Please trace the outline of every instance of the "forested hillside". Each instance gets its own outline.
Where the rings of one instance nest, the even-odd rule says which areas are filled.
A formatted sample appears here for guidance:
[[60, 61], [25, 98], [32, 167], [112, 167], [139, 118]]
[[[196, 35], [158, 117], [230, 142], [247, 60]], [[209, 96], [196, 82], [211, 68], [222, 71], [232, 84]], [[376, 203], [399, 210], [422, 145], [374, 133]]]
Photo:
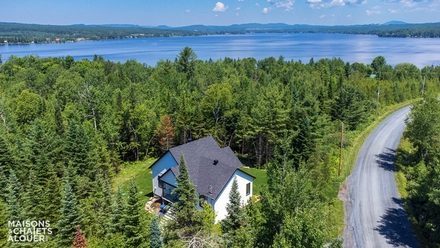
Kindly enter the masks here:
[[[9, 234], [6, 220], [48, 220], [53, 233], [48, 235], [48, 241], [32, 243], [32, 247], [70, 247], [74, 244], [80, 244], [85, 237], [90, 247], [127, 247], [148, 246], [150, 240], [157, 240], [157, 219], [150, 223], [151, 216], [143, 210], [144, 202], [140, 202], [137, 187], [133, 182], [129, 192], [112, 192], [111, 181], [119, 172], [122, 163], [159, 156], [170, 147], [210, 135], [222, 146], [228, 146], [249, 165], [267, 169], [268, 185], [262, 192], [254, 192], [259, 200], [248, 205], [234, 224], [223, 223], [223, 230], [213, 225], [212, 213], [206, 213], [203, 223], [193, 226], [201, 232], [187, 232], [208, 239], [211, 245], [224, 245], [226, 239], [242, 247], [317, 247], [334, 240], [329, 211], [338, 192], [331, 186], [337, 176], [341, 120], [345, 125], [346, 137], [344, 146], [348, 146], [357, 133], [377, 116], [377, 112], [385, 106], [419, 97], [440, 90], [440, 67], [429, 66], [422, 69], [407, 63], [389, 66], [381, 55], [370, 64], [346, 63], [340, 59], [322, 59], [318, 61], [285, 61], [283, 57], [258, 60], [251, 58], [236, 60], [227, 58], [215, 61], [199, 61], [191, 48], [185, 47], [174, 61], [159, 61], [155, 67], [147, 67], [135, 61], [114, 63], [96, 55], [93, 61], [86, 60], [74, 61], [73, 57], [60, 58], [16, 57], [4, 58], [0, 68], [0, 220], [0, 245], [7, 243]], [[167, 246], [181, 247], [186, 241], [184, 236], [181, 241], [168, 239]]]
[[0, 22], [0, 43], [15, 44], [46, 43], [57, 43], [72, 42], [88, 40], [102, 40], [113, 39], [136, 38], [159, 37], [181, 36], [194, 35], [201, 35], [205, 33], [191, 31], [167, 30], [156, 28], [149, 28], [132, 25], [123, 26], [87, 25], [42, 25], [34, 24], [8, 23]]
[[154, 28], [135, 25], [46, 25], [0, 22], [0, 44], [20, 44], [43, 43], [59, 43], [92, 40], [159, 37], [186, 36], [192, 36], [220, 34], [270, 33], [335, 33], [376, 35], [380, 37], [423, 38], [440, 38], [440, 23], [420, 23], [416, 24], [404, 23], [396, 25], [384, 25], [376, 24], [339, 26], [330, 26], [308, 25], [299, 24], [291, 25], [281, 23], [265, 24], [249, 23], [251, 24], [237, 24], [229, 26], [214, 26], [196, 25], [181, 27], [173, 27], [161, 26]]

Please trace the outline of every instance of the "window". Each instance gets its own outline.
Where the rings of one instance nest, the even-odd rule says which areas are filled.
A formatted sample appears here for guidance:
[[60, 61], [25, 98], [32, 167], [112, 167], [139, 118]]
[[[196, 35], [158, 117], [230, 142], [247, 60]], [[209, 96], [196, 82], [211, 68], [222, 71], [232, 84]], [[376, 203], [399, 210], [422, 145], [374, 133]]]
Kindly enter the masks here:
[[251, 192], [251, 183], [247, 183], [246, 186], [246, 196], [248, 196]]

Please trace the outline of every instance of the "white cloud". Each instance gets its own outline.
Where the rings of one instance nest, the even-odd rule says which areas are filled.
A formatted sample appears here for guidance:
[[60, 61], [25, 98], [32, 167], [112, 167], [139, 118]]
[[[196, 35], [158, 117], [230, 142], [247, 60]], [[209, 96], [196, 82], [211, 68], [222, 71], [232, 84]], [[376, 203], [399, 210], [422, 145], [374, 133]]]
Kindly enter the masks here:
[[[313, 9], [327, 8], [334, 7], [340, 7], [350, 5], [362, 5], [366, 3], [368, 1], [366, 0], [307, 0], [308, 4], [309, 2], [309, 7]], [[408, 1], [413, 1], [411, 0], [405, 0]]]
[[381, 11], [379, 6], [376, 6], [374, 7], [370, 10], [366, 10], [366, 14], [369, 16], [375, 14], [381, 14]]
[[425, 12], [438, 12], [438, 10], [437, 9], [429, 8], [424, 8], [418, 7], [413, 9], [412, 9], [407, 12], [411, 12], [421, 11]]
[[225, 12], [228, 8], [230, 6], [226, 6], [221, 2], [217, 2], [213, 10], [215, 12]]
[[276, 0], [267, 0], [267, 2], [271, 4], [276, 6], [278, 8], [285, 8], [286, 11], [288, 11], [292, 9], [294, 4], [295, 0], [282, 0], [284, 1]]
[[236, 13], [236, 16], [239, 17], [239, 13]]
[[216, 14], [215, 17], [218, 17], [218, 14]]
[[321, 19], [325, 17], [325, 15], [321, 15], [319, 18]]
[[388, 9], [390, 13], [397, 13], [397, 10], [395, 9]]
[[412, 0], [401, 0], [400, 3], [401, 3], [406, 7], [413, 7], [417, 5], [417, 2], [415, 2]]
[[242, 8], [238, 7], [234, 10], [237, 11], [238, 11]]
[[330, 8], [331, 7], [338, 6], [344, 6], [347, 4], [343, 1], [345, 0], [331, 0], [333, 1], [329, 3]]
[[350, 14], [346, 16], [348, 17], [346, 18], [351, 18], [353, 16]]
[[188, 13], [192, 12], [188, 9], [184, 12]]
[[265, 14], [267, 14], [270, 10], [272, 8], [263, 8], [263, 9], [262, 13]]
[[260, 4], [259, 3], [255, 3], [255, 6], [260, 6]]

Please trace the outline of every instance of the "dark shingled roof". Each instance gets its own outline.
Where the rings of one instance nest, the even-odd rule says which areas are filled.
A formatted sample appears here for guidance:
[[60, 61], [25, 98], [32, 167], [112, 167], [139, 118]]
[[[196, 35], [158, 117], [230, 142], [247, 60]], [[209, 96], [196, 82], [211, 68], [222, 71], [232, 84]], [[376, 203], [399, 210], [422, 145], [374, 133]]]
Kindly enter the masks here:
[[[220, 148], [212, 136], [203, 138], [172, 148], [169, 150], [176, 161], [180, 164], [180, 157], [183, 152], [187, 164], [188, 170], [191, 180], [196, 187], [199, 194], [203, 195], [212, 199], [216, 199], [226, 185], [228, 181], [239, 167], [241, 167], [241, 163], [229, 147]], [[172, 172], [177, 176], [179, 175], [179, 165], [171, 168]], [[218, 164], [214, 164], [214, 160], [218, 160]]]

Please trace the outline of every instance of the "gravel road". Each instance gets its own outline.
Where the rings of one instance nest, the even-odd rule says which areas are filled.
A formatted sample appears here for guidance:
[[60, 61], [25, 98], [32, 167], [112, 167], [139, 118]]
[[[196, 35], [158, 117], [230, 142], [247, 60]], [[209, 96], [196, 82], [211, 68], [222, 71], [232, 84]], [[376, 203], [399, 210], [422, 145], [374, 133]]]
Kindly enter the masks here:
[[371, 133], [361, 148], [352, 174], [347, 178], [346, 183], [347, 190], [345, 194], [345, 214], [344, 247], [370, 247], [374, 248], [391, 247], [419, 247], [413, 236], [406, 214], [402, 206], [402, 201], [398, 194], [394, 176], [394, 166], [395, 152], [405, 127], [404, 121], [411, 107], [405, 107], [392, 114]]

